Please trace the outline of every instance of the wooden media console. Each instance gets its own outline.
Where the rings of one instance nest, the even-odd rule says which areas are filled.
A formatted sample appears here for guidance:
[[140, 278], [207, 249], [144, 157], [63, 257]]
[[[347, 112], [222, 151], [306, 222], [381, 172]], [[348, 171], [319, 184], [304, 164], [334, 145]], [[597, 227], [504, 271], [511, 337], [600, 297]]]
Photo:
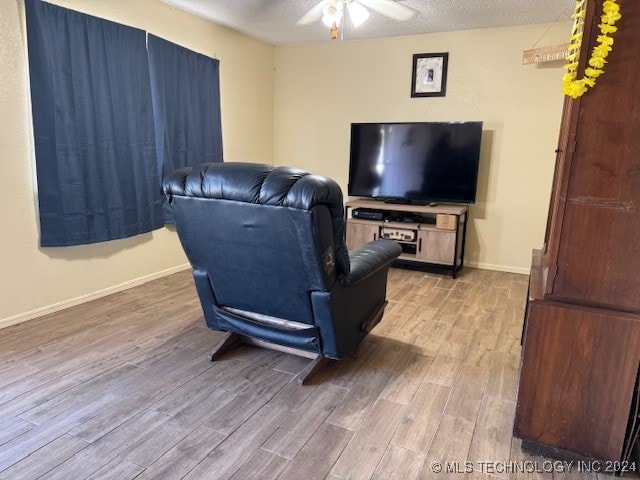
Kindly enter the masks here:
[[[349, 201], [345, 204], [346, 226], [346, 241], [348, 249], [351, 250], [367, 242], [381, 238], [388, 238], [396, 241], [403, 247], [403, 254], [399, 257], [399, 261], [415, 265], [435, 265], [449, 268], [454, 279], [458, 270], [463, 266], [465, 237], [469, 208], [465, 205], [450, 205], [446, 204], [433, 206], [426, 205], [392, 204], [370, 199], [357, 199]], [[367, 218], [357, 217], [358, 212], [366, 212], [379, 218]]]

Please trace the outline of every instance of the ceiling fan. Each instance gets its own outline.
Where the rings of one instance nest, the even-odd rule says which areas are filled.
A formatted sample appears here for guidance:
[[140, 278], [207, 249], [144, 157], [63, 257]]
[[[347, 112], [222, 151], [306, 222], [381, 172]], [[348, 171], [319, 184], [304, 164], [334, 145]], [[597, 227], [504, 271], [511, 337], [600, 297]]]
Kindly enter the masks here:
[[405, 21], [411, 18], [415, 13], [413, 10], [392, 0], [322, 0], [299, 19], [296, 23], [299, 25], [306, 25], [314, 22], [320, 19], [331, 29], [331, 38], [336, 40], [339, 26], [344, 15], [344, 10], [347, 10], [349, 19], [352, 25], [356, 28], [369, 18], [370, 14], [367, 8], [389, 18], [399, 21]]

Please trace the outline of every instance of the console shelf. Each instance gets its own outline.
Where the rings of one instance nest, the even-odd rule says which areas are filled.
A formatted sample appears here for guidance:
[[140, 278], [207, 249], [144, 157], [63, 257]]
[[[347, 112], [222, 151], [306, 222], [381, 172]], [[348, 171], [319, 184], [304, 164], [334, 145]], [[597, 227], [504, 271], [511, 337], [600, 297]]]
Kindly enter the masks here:
[[[422, 205], [388, 204], [376, 200], [364, 199], [355, 199], [347, 202], [345, 206], [347, 247], [351, 250], [367, 242], [381, 238], [389, 238], [398, 242], [403, 247], [403, 252], [399, 259], [399, 265], [407, 264], [415, 266], [436, 266], [449, 268], [454, 279], [458, 271], [463, 265], [468, 207], [464, 205]], [[375, 219], [354, 218], [354, 213], [358, 213], [359, 209], [369, 212], [375, 212], [379, 218]]]

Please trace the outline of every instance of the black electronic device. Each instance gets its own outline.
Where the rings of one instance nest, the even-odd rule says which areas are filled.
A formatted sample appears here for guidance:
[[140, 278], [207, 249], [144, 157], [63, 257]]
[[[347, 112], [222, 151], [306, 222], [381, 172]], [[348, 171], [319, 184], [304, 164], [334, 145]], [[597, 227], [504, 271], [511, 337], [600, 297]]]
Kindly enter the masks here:
[[364, 208], [357, 208], [352, 211], [352, 218], [381, 221], [385, 220], [385, 212], [381, 210], [370, 209]]
[[351, 125], [351, 143], [348, 194], [352, 196], [369, 197], [419, 203], [430, 202], [475, 203], [482, 130], [482, 121], [467, 122], [380, 123], [357, 123]]

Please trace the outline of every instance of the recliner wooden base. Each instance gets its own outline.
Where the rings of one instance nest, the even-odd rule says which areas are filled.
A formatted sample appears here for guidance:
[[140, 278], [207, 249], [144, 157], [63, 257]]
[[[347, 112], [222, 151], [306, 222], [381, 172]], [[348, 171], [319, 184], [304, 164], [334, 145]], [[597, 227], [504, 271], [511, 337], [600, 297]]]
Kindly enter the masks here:
[[[286, 346], [280, 345], [251, 337], [231, 332], [226, 332], [223, 338], [213, 351], [209, 356], [210, 361], [216, 361], [230, 351], [244, 344], [248, 344], [308, 358], [312, 360], [303, 370], [298, 373], [294, 379], [299, 385], [304, 385], [311, 377], [314, 374], [330, 361], [333, 361], [333, 359], [311, 352]], [[362, 331], [368, 333], [381, 321], [388, 302], [384, 301], [382, 305], [375, 311], [367, 322], [363, 322], [361, 326]], [[356, 357], [357, 350], [350, 355]]]
[[228, 352], [244, 344], [248, 344], [271, 349], [308, 358], [312, 360], [303, 370], [298, 373], [294, 379], [299, 385], [304, 385], [311, 377], [314, 374], [330, 361], [331, 359], [311, 352], [271, 343], [261, 340], [231, 332], [226, 332], [223, 339], [209, 356], [210, 361], [215, 361], [219, 359]]

